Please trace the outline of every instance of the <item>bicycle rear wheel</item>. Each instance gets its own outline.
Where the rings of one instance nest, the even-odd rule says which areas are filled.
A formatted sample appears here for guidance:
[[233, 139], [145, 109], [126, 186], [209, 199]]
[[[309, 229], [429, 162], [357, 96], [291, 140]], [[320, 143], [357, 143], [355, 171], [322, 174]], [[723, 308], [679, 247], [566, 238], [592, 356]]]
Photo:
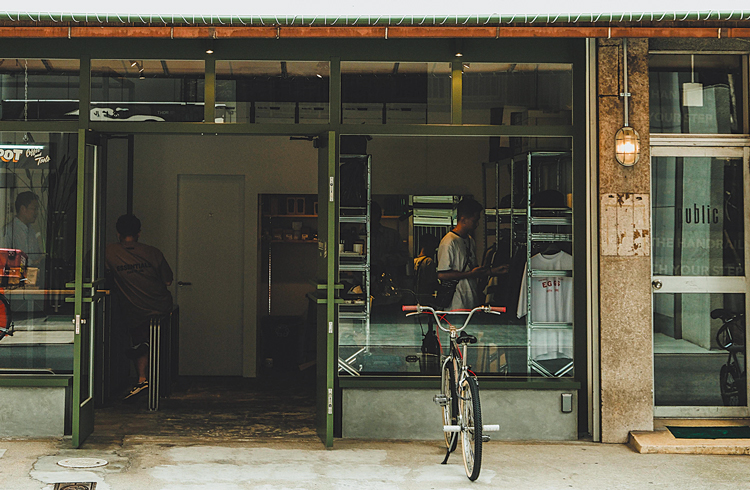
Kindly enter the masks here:
[[722, 365], [720, 372], [720, 387], [722, 400], [725, 406], [740, 406], [743, 398], [741, 394], [740, 380], [741, 376], [738, 367], [733, 363]]
[[[447, 398], [448, 403], [442, 407], [444, 425], [457, 425], [458, 403], [458, 398], [456, 394], [456, 387], [455, 383], [453, 359], [448, 357], [443, 364], [441, 380], [441, 394]], [[457, 448], [458, 434], [455, 432], [444, 432], [446, 446], [449, 452], [453, 452]]]
[[459, 407], [461, 419], [460, 424], [462, 428], [461, 432], [464, 463], [467, 476], [471, 481], [475, 481], [478, 477], [481, 469], [482, 449], [482, 420], [478, 386], [476, 380], [472, 377], [468, 377], [462, 383], [459, 389]]

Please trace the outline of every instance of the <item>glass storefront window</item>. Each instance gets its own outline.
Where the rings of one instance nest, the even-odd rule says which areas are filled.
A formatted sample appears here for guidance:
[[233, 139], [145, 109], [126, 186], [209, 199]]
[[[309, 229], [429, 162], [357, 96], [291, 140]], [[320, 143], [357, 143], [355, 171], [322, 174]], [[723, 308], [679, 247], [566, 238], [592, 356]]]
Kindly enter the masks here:
[[324, 62], [280, 61], [229, 61], [221, 60], [216, 62], [216, 107], [215, 118], [216, 122], [273, 124], [327, 124], [329, 120], [329, 64]]
[[15, 333], [0, 340], [0, 372], [31, 369], [51, 371], [55, 373], [71, 373], [73, 368], [73, 344], [72, 303], [65, 303], [65, 297], [72, 297], [72, 292], [65, 289], [65, 284], [73, 279], [75, 271], [77, 135], [64, 133], [0, 133], [0, 199], [3, 204], [0, 260], [3, 264], [3, 271], [0, 275], [1, 292], [10, 302]]
[[196, 60], [91, 60], [91, 101], [90, 118], [91, 122], [112, 121], [200, 122], [204, 120], [204, 62]]
[[650, 108], [650, 129], [652, 133], [741, 134], [745, 132], [743, 120], [744, 95], [741, 57], [737, 55], [668, 55], [652, 54], [649, 60]]
[[742, 158], [693, 157], [652, 157], [653, 191], [652, 197], [653, 261], [653, 274], [665, 276], [743, 276], [745, 255], [743, 183]]
[[[478, 374], [524, 378], [546, 376], [573, 377], [574, 332], [572, 314], [573, 291], [571, 226], [572, 168], [569, 138], [513, 138], [514, 157], [505, 159], [489, 170], [486, 163], [488, 154], [497, 150], [495, 138], [374, 137], [367, 142], [366, 154], [371, 155], [371, 210], [370, 251], [367, 250], [366, 221], [358, 219], [365, 211], [344, 206], [358, 196], [342, 194], [340, 227], [339, 280], [344, 286], [339, 313], [339, 375], [385, 375], [439, 375], [438, 363], [428, 361], [421, 351], [423, 337], [431, 326], [428, 315], [406, 318], [400, 307], [430, 300], [420, 292], [415, 264], [429, 235], [436, 244], [455, 227], [455, 205], [463, 196], [473, 196], [486, 210], [473, 234], [478, 262], [509, 266], [509, 272], [481, 284], [479, 302], [508, 308], [502, 316], [476, 314], [466, 331], [479, 339], [468, 348], [469, 363]], [[535, 216], [550, 218], [532, 232], [556, 234], [557, 240], [533, 242], [531, 253], [526, 252], [527, 166], [529, 152], [532, 156], [532, 206]], [[554, 270], [569, 272], [547, 278], [537, 275], [538, 287], [552, 291], [540, 293], [532, 282], [531, 319], [527, 319], [525, 277], [524, 270], [528, 256], [532, 256], [532, 268], [550, 270], [537, 264], [536, 256], [563, 264]], [[347, 183], [365, 178], [356, 176], [354, 158], [346, 157], [341, 164]], [[549, 295], [558, 299], [561, 315], [552, 317], [543, 315]], [[448, 346], [448, 335], [443, 332], [440, 338], [444, 350]], [[369, 276], [363, 276], [363, 265], [369, 256]], [[365, 297], [369, 287], [370, 314], [368, 318]], [[557, 147], [557, 152], [535, 150]], [[511, 201], [511, 193], [522, 194]]]
[[78, 60], [52, 59], [0, 59], [0, 120], [6, 121], [67, 120], [76, 120], [78, 116], [80, 64]]
[[[745, 294], [677, 294], [663, 293], [654, 295], [653, 311], [654, 347], [654, 397], [656, 406], [743, 406], [747, 404], [744, 373], [745, 369], [745, 331], [744, 318], [730, 326], [735, 343], [730, 348], [724, 348], [717, 343], [717, 335], [724, 322], [719, 318], [712, 318], [711, 312], [717, 309], [725, 309], [737, 314], [745, 314]], [[730, 353], [731, 349], [737, 354], [736, 370], [725, 366], [731, 363]]]
[[509, 63], [464, 63], [462, 87], [463, 93], [463, 124], [520, 125], [572, 125], [572, 65], [551, 63], [539, 64]]
[[341, 67], [342, 124], [449, 124], [451, 120], [451, 64], [447, 62], [424, 63], [408, 62], [360, 62], [342, 61]]

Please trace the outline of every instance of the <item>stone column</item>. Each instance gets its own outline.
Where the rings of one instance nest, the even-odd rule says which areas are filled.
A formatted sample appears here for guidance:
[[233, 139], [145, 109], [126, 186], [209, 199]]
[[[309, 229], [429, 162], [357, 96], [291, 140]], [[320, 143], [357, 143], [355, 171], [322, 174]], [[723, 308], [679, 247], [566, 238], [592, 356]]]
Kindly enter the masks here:
[[628, 88], [631, 95], [629, 102], [629, 124], [640, 134], [641, 154], [639, 162], [634, 167], [623, 167], [615, 159], [614, 134], [624, 125], [623, 88], [623, 39], [600, 39], [598, 44], [599, 184], [600, 210], [599, 232], [600, 269], [599, 273], [601, 370], [601, 400], [602, 442], [625, 443], [631, 430], [653, 430], [653, 374], [651, 290], [650, 226], [649, 97], [648, 68], [648, 39], [628, 39]]

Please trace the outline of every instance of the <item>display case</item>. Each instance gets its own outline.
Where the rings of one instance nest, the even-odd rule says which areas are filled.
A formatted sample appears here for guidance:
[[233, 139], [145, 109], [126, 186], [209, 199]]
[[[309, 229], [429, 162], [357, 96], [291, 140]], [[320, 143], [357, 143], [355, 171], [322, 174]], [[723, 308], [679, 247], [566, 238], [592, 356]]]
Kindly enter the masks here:
[[490, 281], [486, 289], [488, 303], [507, 307], [505, 330], [497, 343], [510, 359], [509, 374], [550, 377], [573, 376], [573, 305], [572, 208], [572, 160], [570, 151], [530, 151], [502, 161], [483, 164], [485, 213], [484, 226], [484, 242], [487, 259], [495, 266], [506, 264], [509, 271], [507, 275]]

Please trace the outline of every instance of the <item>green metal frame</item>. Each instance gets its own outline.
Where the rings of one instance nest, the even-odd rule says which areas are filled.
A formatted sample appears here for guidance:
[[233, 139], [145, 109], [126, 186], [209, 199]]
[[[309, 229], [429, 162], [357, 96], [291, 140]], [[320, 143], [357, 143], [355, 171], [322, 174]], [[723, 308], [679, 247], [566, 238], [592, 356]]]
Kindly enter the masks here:
[[[400, 377], [376, 376], [369, 376], [365, 377], [342, 377], [339, 381], [340, 388], [366, 388], [405, 389], [416, 388], [435, 389], [439, 388], [440, 381], [439, 377], [419, 376]], [[577, 390], [581, 388], [581, 383], [567, 379], [552, 379], [548, 378], [530, 379], [520, 379], [516, 380], [504, 378], [482, 377], [481, 382], [482, 389], [525, 389], [548, 390]]]
[[[80, 59], [79, 121], [75, 122], [0, 122], [0, 131], [78, 132], [78, 162], [84, 162], [87, 133], [92, 132], [127, 134], [228, 134], [302, 136], [320, 137], [326, 144], [319, 160], [319, 177], [324, 178], [327, 197], [328, 177], [336, 175], [337, 141], [341, 134], [361, 134], [389, 136], [479, 137], [496, 136], [557, 137], [573, 138], [574, 170], [586, 166], [586, 116], [585, 39], [464, 39], [462, 49], [464, 56], [456, 59], [454, 39], [347, 39], [345, 43], [335, 39], [275, 39], [213, 40], [213, 55], [205, 54], [205, 40], [117, 39], [100, 39], [95, 43], [82, 39], [6, 39], [0, 49], [0, 57], [11, 58]], [[329, 123], [310, 125], [219, 124], [214, 122], [217, 60], [265, 60], [330, 61]], [[90, 69], [92, 59], [145, 59], [202, 59], [205, 64], [204, 123], [89, 122], [89, 109], [91, 100]], [[353, 61], [446, 62], [452, 65], [451, 124], [433, 125], [361, 125], [341, 124], [341, 60]], [[462, 66], [464, 62], [572, 63], [573, 67], [573, 124], [564, 126], [462, 125]], [[338, 328], [335, 315], [337, 266], [332, 253], [319, 263], [327, 269], [318, 273], [319, 291], [325, 291], [324, 326], [333, 321], [333, 334], [326, 326], [323, 346], [327, 355], [319, 382], [329, 390], [339, 381], [335, 368]], [[82, 163], [79, 167], [76, 254], [75, 315], [82, 315], [84, 302], [91, 301], [89, 285], [83, 283], [84, 177]], [[76, 336], [74, 389], [73, 444], [76, 448], [84, 440], [79, 436], [93, 427], [93, 406], [80, 399], [80, 339]], [[584, 292], [575, 295], [575, 370], [577, 379], [586, 380], [586, 300]], [[384, 381], [366, 378], [350, 380], [341, 377], [341, 387], [368, 386], [382, 382], [389, 387], [412, 387], [416, 380], [395, 377]], [[338, 244], [337, 199], [327, 205], [327, 243]], [[574, 219], [574, 256], [585, 257], [585, 219]], [[574, 172], [574, 209], [585, 209], [585, 172]], [[328, 448], [333, 444], [333, 415], [327, 413], [328, 395], [325, 400], [326, 417], [318, 423], [319, 434]], [[536, 381], [488, 381], [501, 388], [541, 388]], [[585, 291], [585, 260], [577, 260], [573, 266], [578, 283], [575, 291]], [[568, 381], [564, 389], [580, 389], [580, 382]], [[580, 390], [579, 401], [585, 407], [585, 390]]]

